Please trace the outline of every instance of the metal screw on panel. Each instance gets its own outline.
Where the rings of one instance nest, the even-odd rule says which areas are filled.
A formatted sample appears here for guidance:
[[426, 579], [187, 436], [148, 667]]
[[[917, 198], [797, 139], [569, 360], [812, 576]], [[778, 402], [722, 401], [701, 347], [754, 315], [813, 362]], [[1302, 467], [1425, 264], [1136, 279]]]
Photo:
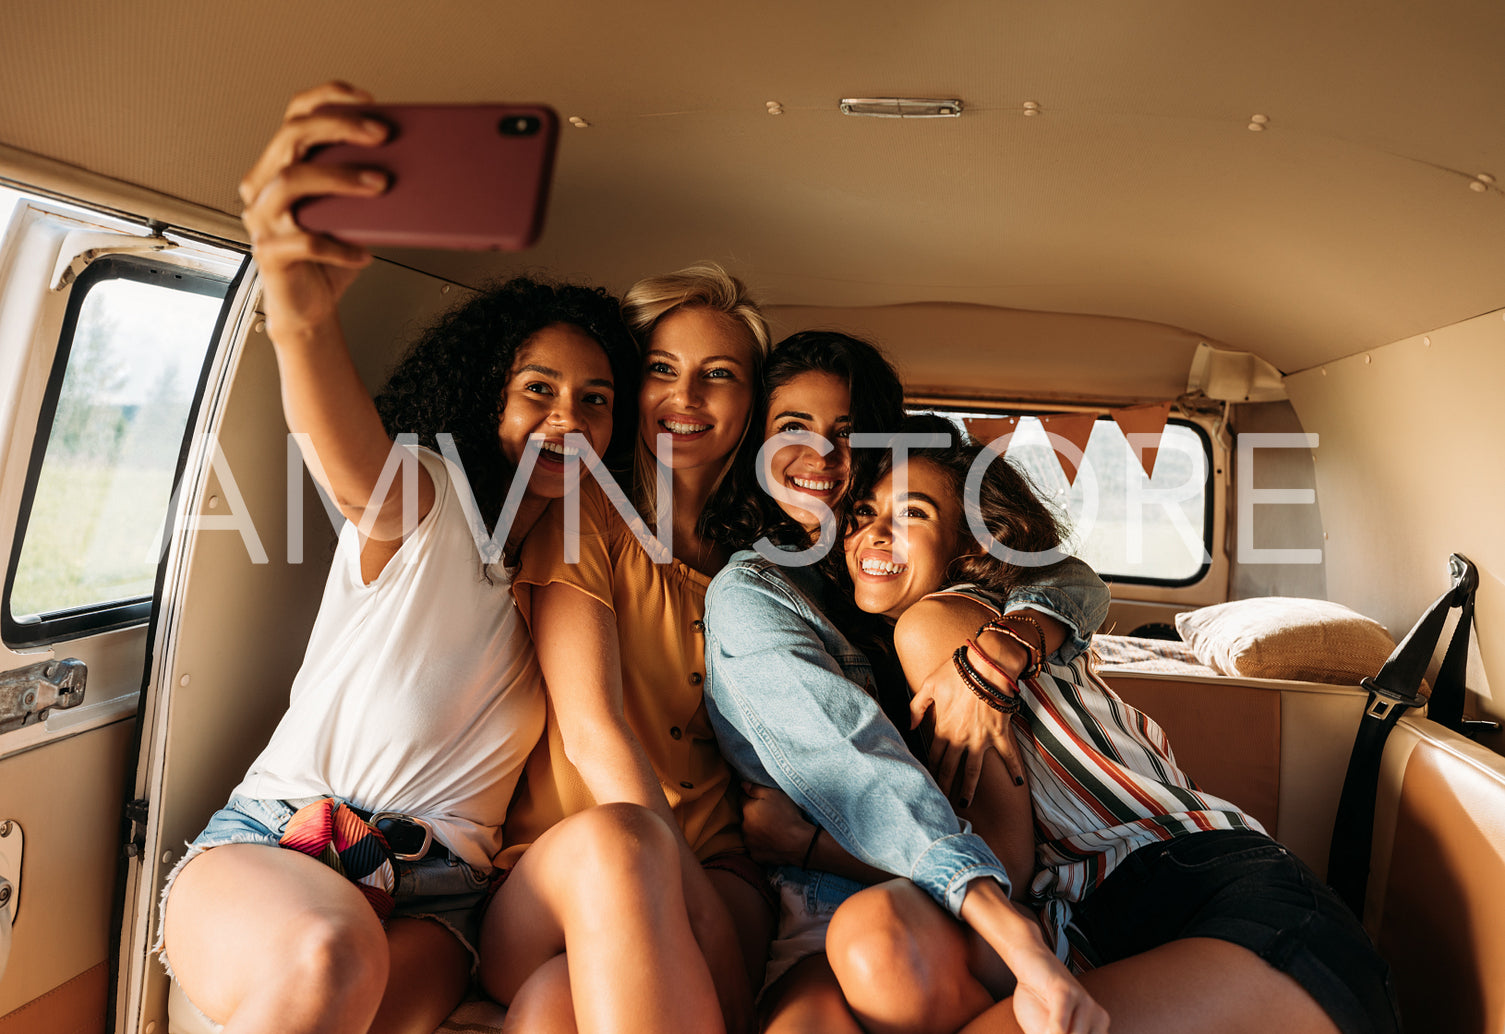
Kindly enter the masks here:
[[0, 907], [7, 906], [12, 896], [12, 887], [8, 884], [0, 885]]
[[6, 819], [0, 822], [0, 838], [8, 837], [14, 829], [15, 824], [13, 820]]

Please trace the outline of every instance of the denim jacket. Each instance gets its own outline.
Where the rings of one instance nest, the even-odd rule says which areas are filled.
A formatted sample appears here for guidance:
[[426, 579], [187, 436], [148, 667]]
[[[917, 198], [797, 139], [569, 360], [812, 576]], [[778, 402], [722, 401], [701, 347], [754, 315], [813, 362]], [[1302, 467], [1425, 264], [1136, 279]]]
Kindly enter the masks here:
[[[875, 868], [908, 877], [956, 915], [971, 880], [991, 875], [1008, 889], [1008, 877], [992, 850], [962, 822], [921, 761], [915, 758], [875, 700], [872, 670], [868, 661], [824, 615], [820, 600], [825, 584], [811, 568], [783, 568], [750, 551], [741, 551], [711, 583], [706, 600], [706, 703], [724, 756], [744, 779], [781, 789], [850, 853]], [[1070, 558], [1040, 572], [1040, 578], [1011, 595], [1007, 609], [1034, 608], [1058, 618], [1072, 631], [1056, 656], [1064, 662], [1078, 655], [1106, 615], [1109, 591], [1085, 563]]]

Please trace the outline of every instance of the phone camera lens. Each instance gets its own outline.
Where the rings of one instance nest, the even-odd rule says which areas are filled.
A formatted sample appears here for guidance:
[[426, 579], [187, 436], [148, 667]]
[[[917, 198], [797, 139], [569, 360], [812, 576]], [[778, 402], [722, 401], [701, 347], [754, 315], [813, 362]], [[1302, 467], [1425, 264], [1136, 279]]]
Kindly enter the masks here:
[[539, 117], [531, 115], [513, 115], [502, 119], [499, 126], [500, 132], [503, 136], [520, 137], [526, 137], [534, 135], [539, 131], [541, 123]]

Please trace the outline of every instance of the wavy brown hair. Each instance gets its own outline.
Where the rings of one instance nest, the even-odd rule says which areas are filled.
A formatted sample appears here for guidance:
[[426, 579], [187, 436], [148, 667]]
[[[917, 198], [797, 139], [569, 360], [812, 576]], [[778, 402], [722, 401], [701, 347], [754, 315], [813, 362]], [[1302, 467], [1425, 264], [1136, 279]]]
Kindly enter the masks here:
[[[989, 553], [973, 534], [966, 515], [970, 511], [1000, 544], [1019, 553], [1051, 554], [1050, 563], [1063, 558], [1060, 549], [1067, 530], [1060, 516], [1040, 499], [1027, 475], [1006, 459], [977, 444], [943, 416], [919, 415], [906, 418], [900, 432], [941, 434], [947, 436], [948, 445], [908, 450], [909, 461], [926, 460], [945, 475], [961, 513], [960, 541], [975, 548], [954, 558], [946, 570], [948, 583], [973, 583], [1004, 596], [1032, 580], [1033, 568], [1014, 565]], [[860, 469], [848, 498], [855, 501], [870, 497], [877, 484], [893, 470], [893, 451], [881, 449]], [[965, 499], [968, 475], [978, 461], [987, 462], [975, 499]], [[848, 515], [848, 530], [856, 525]]]

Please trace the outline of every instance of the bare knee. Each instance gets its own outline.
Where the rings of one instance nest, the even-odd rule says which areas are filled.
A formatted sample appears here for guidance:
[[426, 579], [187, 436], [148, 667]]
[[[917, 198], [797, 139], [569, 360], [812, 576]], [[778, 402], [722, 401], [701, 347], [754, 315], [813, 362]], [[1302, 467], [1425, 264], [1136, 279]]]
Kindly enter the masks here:
[[826, 937], [829, 962], [849, 1003], [859, 1016], [883, 1029], [890, 1023], [902, 1027], [922, 1022], [939, 1011], [949, 1013], [963, 983], [970, 980], [964, 941], [952, 922], [926, 894], [907, 881], [895, 881], [867, 889], [845, 901], [835, 914]]
[[904, 881], [894, 881], [864, 890], [843, 903], [834, 915], [827, 934], [827, 951], [833, 968], [846, 988], [880, 986], [892, 982], [895, 973], [913, 973], [925, 964], [916, 935], [916, 910], [908, 892], [914, 887]]
[[289, 938], [283, 958], [284, 973], [307, 991], [331, 999], [375, 1001], [380, 999], [386, 986], [390, 961], [385, 934], [373, 911], [364, 914], [343, 912], [311, 913]]
[[594, 889], [613, 894], [618, 893], [625, 882], [633, 889], [646, 884], [662, 886], [668, 880], [678, 878], [679, 850], [675, 834], [660, 818], [641, 806], [624, 803], [613, 803], [595, 807], [571, 817], [569, 829], [561, 831], [568, 839], [556, 847], [555, 856], [570, 858], [583, 876], [578, 889], [588, 894]]

